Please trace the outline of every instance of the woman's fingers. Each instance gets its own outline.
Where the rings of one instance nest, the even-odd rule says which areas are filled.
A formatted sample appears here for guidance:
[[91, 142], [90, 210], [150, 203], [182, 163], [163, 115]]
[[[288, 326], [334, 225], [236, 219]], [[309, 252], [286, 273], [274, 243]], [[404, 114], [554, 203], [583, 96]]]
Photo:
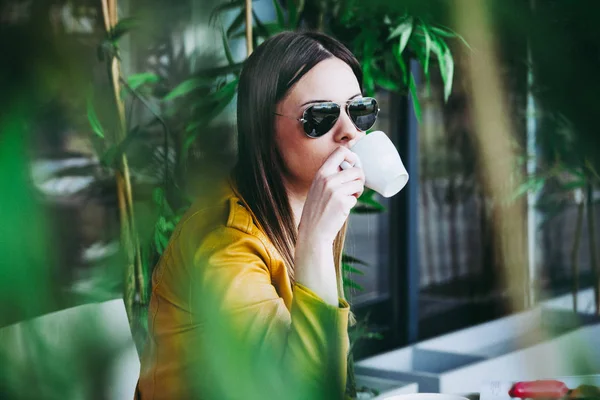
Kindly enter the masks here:
[[363, 193], [364, 189], [364, 185], [361, 181], [357, 180], [346, 183], [339, 189], [342, 194], [349, 196], [353, 196], [357, 198]]
[[320, 169], [319, 172], [325, 176], [328, 176], [340, 171], [340, 165], [345, 161], [351, 165], [355, 165], [360, 163], [358, 156], [347, 148], [342, 146], [337, 149], [329, 156]]
[[349, 169], [341, 171], [335, 174], [331, 175], [326, 178], [327, 182], [333, 187], [339, 186], [349, 182], [358, 181], [364, 185], [365, 179], [364, 173], [362, 169], [353, 167]]

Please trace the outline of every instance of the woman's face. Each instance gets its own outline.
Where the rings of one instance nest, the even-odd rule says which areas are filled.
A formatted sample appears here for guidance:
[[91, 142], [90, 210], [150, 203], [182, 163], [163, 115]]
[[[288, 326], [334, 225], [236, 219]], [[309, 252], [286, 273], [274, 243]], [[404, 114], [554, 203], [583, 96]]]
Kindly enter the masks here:
[[337, 58], [332, 57], [317, 64], [299, 80], [277, 107], [277, 113], [298, 119], [302, 117], [304, 110], [316, 102], [332, 101], [342, 105], [340, 116], [332, 129], [324, 135], [317, 138], [311, 138], [306, 135], [301, 122], [293, 119], [280, 116], [275, 116], [275, 138], [276, 144], [285, 164], [284, 177], [286, 184], [295, 191], [308, 191], [316, 173], [330, 154], [340, 146], [350, 147], [366, 134], [356, 128], [346, 113], [344, 105], [347, 101], [362, 96], [358, 81], [351, 68], [344, 62]]

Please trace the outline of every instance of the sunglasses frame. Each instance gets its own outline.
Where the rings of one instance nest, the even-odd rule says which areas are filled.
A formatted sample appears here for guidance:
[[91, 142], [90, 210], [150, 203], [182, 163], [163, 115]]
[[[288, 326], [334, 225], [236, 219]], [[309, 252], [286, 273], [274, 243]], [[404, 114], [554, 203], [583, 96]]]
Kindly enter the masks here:
[[311, 105], [304, 110], [301, 118], [293, 117], [281, 114], [275, 112], [275, 115], [281, 116], [295, 120], [301, 122], [306, 136], [312, 139], [317, 139], [323, 136], [333, 128], [339, 119], [339, 116], [329, 130], [321, 135], [317, 136], [312, 136], [308, 134], [304, 128], [304, 124], [310, 121], [306, 117], [306, 113], [312, 108], [316, 105], [321, 104], [337, 104], [340, 108], [340, 115], [343, 108], [353, 124], [359, 131], [364, 132], [372, 127], [375, 123], [370, 127], [364, 130], [358, 127], [350, 115], [348, 109], [349, 105], [353, 102], [357, 100], [371, 99], [375, 100], [376, 105], [375, 118], [376, 120], [378, 115], [381, 110], [377, 101], [374, 97], [360, 97], [362, 98], [349, 100], [343, 103], [329, 102], [321, 102], [315, 103]]

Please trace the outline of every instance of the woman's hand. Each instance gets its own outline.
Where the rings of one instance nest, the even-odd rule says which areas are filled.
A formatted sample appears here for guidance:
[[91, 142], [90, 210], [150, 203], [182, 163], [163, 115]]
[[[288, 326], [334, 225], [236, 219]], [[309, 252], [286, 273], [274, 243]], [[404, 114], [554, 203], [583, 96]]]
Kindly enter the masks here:
[[299, 225], [295, 253], [295, 273], [296, 281], [311, 289], [327, 303], [333, 306], [338, 306], [337, 282], [333, 254], [333, 243], [337, 234], [350, 214], [350, 210], [356, 205], [357, 199], [363, 192], [365, 179], [362, 169], [354, 167], [342, 170], [340, 165], [345, 161], [352, 165], [359, 163], [358, 156], [343, 146], [331, 154], [316, 174], [306, 199]]
[[316, 241], [322, 243], [333, 244], [334, 239], [348, 217], [352, 208], [356, 205], [357, 199], [364, 190], [365, 177], [362, 169], [355, 167], [343, 170], [339, 166], [345, 161], [351, 165], [358, 165], [360, 161], [357, 155], [345, 147], [339, 147], [330, 155], [316, 174], [306, 199], [299, 225], [298, 237], [311, 242]]

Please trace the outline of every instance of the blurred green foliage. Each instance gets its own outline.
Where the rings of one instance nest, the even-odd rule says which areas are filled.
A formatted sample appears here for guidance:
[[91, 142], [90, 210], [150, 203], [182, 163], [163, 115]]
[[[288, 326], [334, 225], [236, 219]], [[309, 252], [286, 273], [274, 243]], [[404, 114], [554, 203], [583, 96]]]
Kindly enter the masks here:
[[[207, 140], [207, 125], [217, 130], [223, 127], [217, 120], [234, 100], [242, 60], [235, 60], [232, 42], [243, 35], [243, 1], [223, 3], [214, 10], [215, 22], [220, 12], [237, 12], [231, 24], [220, 28], [225, 64], [209, 57], [193, 69], [185, 60], [175, 59], [180, 76], [176, 79], [150, 71], [121, 77], [129, 111], [142, 104], [144, 118], [130, 118], [126, 140], [107, 144], [107, 132], [114, 128], [115, 118], [103, 107], [105, 88], [97, 87], [90, 93], [90, 67], [51, 25], [52, 7], [69, 2], [35, 1], [26, 17], [12, 10], [22, 10], [27, 2], [0, 0], [0, 52], [3, 56], [0, 77], [0, 233], [0, 327], [65, 307], [69, 303], [57, 277], [52, 228], [41, 206], [41, 200], [29, 177], [34, 133], [52, 136], [51, 126], [39, 126], [41, 113], [53, 102], [58, 104], [65, 119], [79, 128], [87, 121], [91, 139], [105, 168], [112, 169], [119, 154], [126, 152], [135, 158], [141, 142], [147, 150], [134, 167], [137, 216], [146, 281], [179, 219], [191, 201], [190, 166]], [[600, 43], [600, 28], [597, 23], [600, 5], [597, 0], [545, 0], [532, 2], [517, 0], [488, 0], [497, 34], [503, 38], [502, 56], [527, 64], [522, 45], [528, 42], [535, 76], [534, 94], [540, 106], [538, 144], [541, 154], [539, 174], [522, 186], [520, 194], [541, 188], [548, 194], [541, 206], [555, 209], [566, 201], [564, 193], [580, 192], [586, 204], [594, 204], [593, 191], [599, 187], [600, 137], [597, 133], [596, 96], [600, 91], [598, 47]], [[442, 1], [337, 0], [289, 2], [274, 2], [276, 21], [262, 21], [254, 14], [255, 44], [284, 29], [319, 28], [343, 41], [362, 61], [367, 91], [371, 94], [379, 88], [411, 95], [419, 116], [417, 90], [406, 60], [416, 57], [426, 78], [439, 73], [444, 83], [444, 99], [450, 95], [455, 63], [451, 51], [462, 39], [452, 30], [448, 15], [452, 2]], [[86, 330], [71, 332], [81, 363], [67, 366], [65, 358], [51, 352], [31, 335], [31, 351], [47, 356], [37, 372], [5, 361], [5, 354], [0, 354], [0, 398], [107, 398], [101, 387], [103, 375], [120, 346], [112, 347], [96, 337], [103, 333], [91, 316]], [[101, 49], [99, 63], [119, 54], [118, 43], [133, 25], [146, 34], [151, 28], [127, 20], [108, 40], [103, 36], [88, 38], [91, 51]], [[362, 197], [358, 212], [378, 212], [382, 208], [369, 190]], [[360, 273], [362, 261], [345, 255], [344, 268], [347, 273]], [[373, 336], [361, 321], [354, 332], [353, 340]], [[249, 393], [260, 393], [252, 380], [239, 385]], [[226, 380], [215, 384], [215, 391], [235, 390]], [[232, 348], [228, 356], [233, 364], [244, 350]], [[148, 165], [155, 166], [150, 184], [145, 185]], [[348, 280], [349, 288], [360, 289], [353, 280]], [[24, 18], [16, 24], [10, 18]]]

